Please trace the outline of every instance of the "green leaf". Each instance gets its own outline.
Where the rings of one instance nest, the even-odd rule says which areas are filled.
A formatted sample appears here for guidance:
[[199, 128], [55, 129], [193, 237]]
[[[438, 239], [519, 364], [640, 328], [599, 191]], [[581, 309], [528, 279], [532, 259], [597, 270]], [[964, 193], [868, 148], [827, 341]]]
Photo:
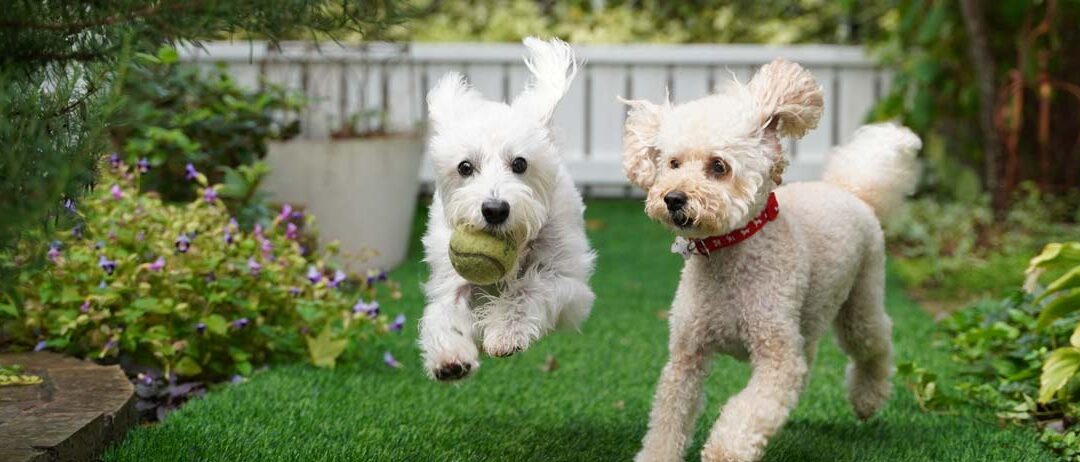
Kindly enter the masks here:
[[1060, 295], [1052, 300], [1043, 307], [1038, 317], [1037, 324], [1039, 328], [1044, 328], [1049, 325], [1055, 320], [1070, 313], [1080, 309], [1080, 287]]
[[157, 57], [161, 63], [166, 64], [171, 64], [175, 63], [179, 61], [179, 57], [178, 53], [174, 48], [170, 47], [163, 47], [157, 52]]
[[224, 317], [214, 314], [205, 318], [203, 321], [206, 325], [209, 331], [214, 334], [223, 336], [227, 334], [228, 324]]
[[314, 365], [320, 367], [333, 368], [336, 364], [336, 360], [344, 351], [348, 343], [346, 339], [338, 340], [333, 340], [330, 327], [326, 327], [316, 338], [306, 336], [306, 341], [308, 348], [310, 357]]
[[1070, 344], [1076, 347], [1080, 348], [1080, 324], [1078, 324], [1070, 338]]
[[1032, 303], [1038, 303], [1046, 297], [1052, 294], [1069, 289], [1080, 287], [1080, 266], [1077, 267], [1068, 272], [1054, 281], [1046, 287], [1045, 291], [1036, 298]]
[[1055, 350], [1050, 354], [1042, 368], [1042, 375], [1040, 379], [1039, 402], [1045, 403], [1051, 400], [1056, 392], [1062, 388], [1075, 374], [1080, 365], [1080, 350], [1072, 347], [1066, 347]]
[[1029, 275], [1039, 269], [1047, 269], [1051, 267], [1068, 266], [1080, 264], [1080, 242], [1070, 242], [1066, 243], [1051, 243], [1046, 245], [1041, 253], [1030, 260], [1029, 265], [1025, 272]]
[[18, 318], [18, 311], [14, 305], [10, 304], [0, 303], [0, 314], [9, 316], [12, 318]]
[[195, 360], [188, 356], [184, 356], [174, 365], [174, 371], [177, 375], [184, 376], [196, 376], [202, 372], [202, 368]]

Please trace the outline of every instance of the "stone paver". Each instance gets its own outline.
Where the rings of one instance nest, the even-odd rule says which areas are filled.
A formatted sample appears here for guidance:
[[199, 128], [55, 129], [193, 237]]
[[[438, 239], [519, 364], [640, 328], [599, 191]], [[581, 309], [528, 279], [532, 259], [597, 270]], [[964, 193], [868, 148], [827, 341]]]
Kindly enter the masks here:
[[110, 442], [119, 440], [129, 428], [137, 423], [137, 413], [134, 408], [134, 389], [119, 366], [103, 366], [48, 352], [0, 354], [0, 364], [20, 364], [26, 368], [26, 372], [41, 376], [44, 382], [38, 385], [0, 387], [0, 461], [8, 462], [71, 461], [94, 460]]

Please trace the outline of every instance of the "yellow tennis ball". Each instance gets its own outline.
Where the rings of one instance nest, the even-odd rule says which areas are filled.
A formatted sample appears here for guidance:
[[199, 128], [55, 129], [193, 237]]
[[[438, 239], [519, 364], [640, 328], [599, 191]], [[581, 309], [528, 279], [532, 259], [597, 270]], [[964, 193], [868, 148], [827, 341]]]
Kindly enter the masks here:
[[481, 230], [474, 230], [458, 227], [451, 235], [449, 256], [454, 269], [465, 279], [475, 284], [484, 285], [492, 284], [503, 278], [513, 267], [517, 259], [517, 249], [512, 239], [495, 236]]

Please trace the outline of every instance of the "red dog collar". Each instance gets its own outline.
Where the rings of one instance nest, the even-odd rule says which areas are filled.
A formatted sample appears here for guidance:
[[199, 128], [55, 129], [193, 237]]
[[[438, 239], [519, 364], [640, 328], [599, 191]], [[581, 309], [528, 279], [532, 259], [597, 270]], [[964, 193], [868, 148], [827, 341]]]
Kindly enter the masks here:
[[767, 223], [776, 219], [779, 212], [779, 205], [774, 193], [770, 193], [765, 209], [754, 219], [745, 226], [741, 228], [722, 235], [700, 239], [690, 240], [686, 248], [688, 252], [707, 256], [719, 249], [737, 244], [749, 238], [762, 229]]

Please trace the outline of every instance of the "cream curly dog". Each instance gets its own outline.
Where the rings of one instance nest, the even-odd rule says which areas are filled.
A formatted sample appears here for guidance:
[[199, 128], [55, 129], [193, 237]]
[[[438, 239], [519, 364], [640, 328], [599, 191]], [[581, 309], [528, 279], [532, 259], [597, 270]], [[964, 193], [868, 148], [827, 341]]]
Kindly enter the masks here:
[[784, 424], [805, 386], [819, 338], [832, 323], [840, 346], [852, 360], [847, 373], [849, 399], [858, 418], [867, 419], [887, 401], [891, 386], [891, 322], [884, 309], [884, 264], [883, 235], [879, 221], [912, 190], [917, 175], [914, 157], [922, 143], [910, 130], [890, 123], [860, 127], [850, 143], [832, 150], [823, 181], [779, 186], [786, 163], [779, 139], [798, 138], [817, 125], [823, 106], [822, 90], [810, 73], [794, 63], [778, 60], [763, 66], [746, 86], [735, 81], [709, 96], [677, 106], [632, 100], [625, 128], [624, 171], [631, 182], [647, 191], [646, 215], [667, 225], [677, 236], [676, 247], [687, 258], [670, 313], [670, 358], [662, 373], [638, 461], [681, 461], [701, 408], [701, 387], [714, 352], [750, 361], [753, 371], [747, 387], [726, 403], [703, 448], [702, 461], [754, 461], [762, 458], [767, 442]]

